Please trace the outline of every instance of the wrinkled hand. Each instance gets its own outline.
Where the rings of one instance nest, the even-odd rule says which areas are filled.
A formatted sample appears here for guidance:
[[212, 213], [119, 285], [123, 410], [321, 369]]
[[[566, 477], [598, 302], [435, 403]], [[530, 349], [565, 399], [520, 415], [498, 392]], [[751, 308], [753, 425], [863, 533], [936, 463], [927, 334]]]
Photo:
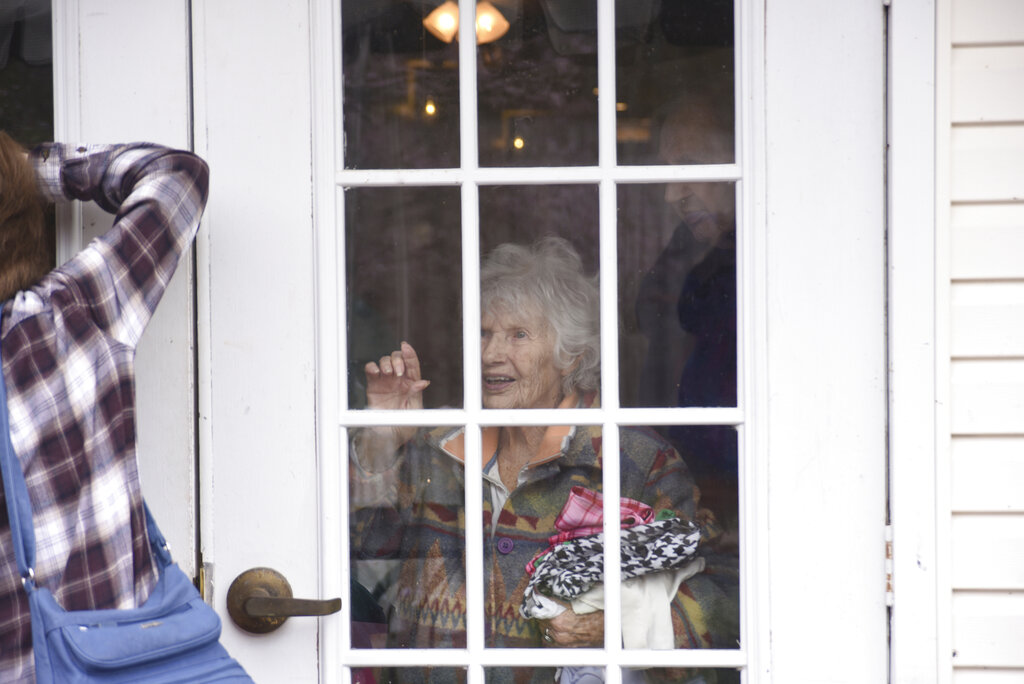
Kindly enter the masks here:
[[365, 369], [367, 380], [367, 407], [371, 409], [419, 409], [423, 407], [422, 392], [430, 384], [430, 380], [422, 380], [419, 359], [414, 349], [408, 342], [402, 342], [399, 350], [394, 351], [389, 355], [381, 357], [380, 362], [367, 362]]
[[[388, 410], [423, 409], [422, 394], [431, 381], [422, 379], [419, 360], [414, 348], [406, 342], [402, 342], [399, 349], [375, 362], [368, 362], [365, 367], [367, 382], [367, 408]], [[390, 461], [389, 456], [415, 435], [416, 427], [375, 427], [361, 431], [358, 446], [367, 466], [378, 461], [382, 464]]]
[[551, 647], [604, 647], [604, 610], [582, 615], [577, 614], [570, 608], [559, 615], [549, 620], [540, 621], [541, 635], [550, 635], [551, 640], [544, 638], [544, 645]]

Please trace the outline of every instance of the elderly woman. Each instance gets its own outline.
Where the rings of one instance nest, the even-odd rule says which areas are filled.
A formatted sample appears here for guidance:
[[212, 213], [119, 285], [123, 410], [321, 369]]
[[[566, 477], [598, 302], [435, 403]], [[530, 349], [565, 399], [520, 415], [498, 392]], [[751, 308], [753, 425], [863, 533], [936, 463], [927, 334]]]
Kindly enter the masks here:
[[[388, 625], [389, 646], [456, 647], [465, 646], [464, 437], [462, 429], [377, 428], [359, 431], [352, 444], [357, 477], [389, 470], [396, 475], [396, 496], [388, 506], [361, 510], [354, 513], [353, 538], [357, 557], [401, 559]], [[564, 239], [548, 238], [528, 247], [505, 243], [490, 254], [481, 269], [481, 351], [483, 404], [487, 409], [593, 407], [598, 405], [599, 361], [598, 290], [595, 278], [585, 276], [579, 256]], [[520, 610], [530, 577], [525, 567], [557, 531], [555, 521], [575, 486], [600, 492], [602, 484], [601, 428], [590, 426], [521, 426], [483, 429], [486, 643], [492, 647], [603, 646], [603, 612], [578, 615], [570, 609], [546, 620], [525, 617]], [[697, 518], [697, 490], [679, 454], [651, 430], [627, 428], [620, 432], [621, 495], [691, 521]], [[673, 640], [676, 647], [736, 647], [735, 570], [715, 579], [712, 563], [683, 584], [672, 606]], [[427, 388], [414, 347], [404, 342], [399, 350], [366, 365], [368, 407], [379, 409], [422, 408], [422, 392]], [[488, 672], [495, 679], [551, 679], [551, 673], [530, 669]]]

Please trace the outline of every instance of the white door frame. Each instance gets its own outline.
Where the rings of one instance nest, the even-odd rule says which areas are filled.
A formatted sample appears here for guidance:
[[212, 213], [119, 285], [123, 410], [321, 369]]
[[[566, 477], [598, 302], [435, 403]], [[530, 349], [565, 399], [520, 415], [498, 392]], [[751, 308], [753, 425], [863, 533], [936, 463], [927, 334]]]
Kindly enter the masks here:
[[263, 565], [285, 575], [297, 598], [318, 598], [320, 571], [316, 381], [314, 232], [312, 223], [311, 140], [310, 8], [308, 0], [192, 0], [196, 150], [211, 166], [211, 194], [204, 221], [208, 230], [197, 241], [198, 274], [200, 479], [202, 551], [213, 602], [225, 623], [221, 640], [259, 682], [314, 682], [319, 678], [317, 619], [293, 618], [272, 634], [254, 636], [237, 628], [226, 613], [225, 601], [230, 582], [245, 570]]
[[883, 19], [881, 3], [768, 0], [765, 28], [766, 205], [767, 245], [767, 460], [770, 584], [771, 676], [777, 683], [884, 682], [887, 675], [886, 609], [884, 604], [885, 442], [886, 412], [885, 353]]
[[936, 0], [898, 0], [889, 10], [889, 312], [890, 508], [892, 527], [891, 681], [926, 684], [949, 682], [953, 673], [950, 665], [949, 526], [949, 378], [948, 315], [943, 303], [949, 303], [949, 257], [947, 221], [937, 209], [946, 181], [939, 169], [949, 169], [946, 149], [937, 135], [937, 122], [948, 117], [948, 75], [938, 68], [937, 44], [950, 45], [938, 32], [950, 27], [938, 21]]

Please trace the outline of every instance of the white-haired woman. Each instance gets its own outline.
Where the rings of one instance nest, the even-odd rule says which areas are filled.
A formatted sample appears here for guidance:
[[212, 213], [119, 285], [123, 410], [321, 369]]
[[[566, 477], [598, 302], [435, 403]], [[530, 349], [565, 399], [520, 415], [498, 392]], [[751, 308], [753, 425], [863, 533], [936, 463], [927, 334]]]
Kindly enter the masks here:
[[[464, 433], [461, 428], [392, 428], [359, 431], [352, 447], [359, 474], [390, 470], [397, 476], [396, 497], [387, 507], [355, 512], [352, 543], [358, 558], [398, 558], [401, 564], [389, 616], [389, 646], [456, 647], [465, 646]], [[599, 301], [596, 278], [585, 274], [579, 256], [566, 240], [549, 237], [529, 246], [506, 244], [494, 249], [481, 268], [481, 377], [484, 408], [550, 409], [597, 406], [600, 377]], [[524, 616], [520, 609], [530, 578], [525, 567], [557, 531], [554, 523], [574, 487], [601, 491], [601, 428], [551, 425], [484, 428], [483, 445], [486, 614], [486, 643], [492, 647], [602, 646], [604, 635], [604, 612], [578, 614], [569, 609], [547, 620]], [[648, 429], [622, 429], [620, 436], [621, 495], [688, 520], [696, 520], [696, 489], [683, 461], [665, 441]], [[676, 600], [672, 613], [674, 644], [679, 647], [735, 647], [736, 619], [731, 589], [736, 577], [710, 579], [707, 570], [684, 583], [685, 600]], [[379, 409], [422, 408], [426, 386], [415, 349], [404, 341], [399, 349], [366, 366], [368, 408]], [[490, 668], [487, 673], [491, 681], [551, 681], [551, 672], [540, 668]]]

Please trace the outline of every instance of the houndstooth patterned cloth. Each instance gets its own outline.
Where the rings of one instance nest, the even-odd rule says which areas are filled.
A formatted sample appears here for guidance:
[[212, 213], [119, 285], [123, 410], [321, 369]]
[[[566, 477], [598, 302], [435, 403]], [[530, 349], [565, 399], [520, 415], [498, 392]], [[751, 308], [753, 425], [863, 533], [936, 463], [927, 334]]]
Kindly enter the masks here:
[[[521, 612], [527, 618], [544, 616], [544, 597], [552, 596], [570, 601], [603, 581], [603, 534], [596, 535], [575, 539], [556, 545], [536, 562], [536, 569], [524, 593]], [[700, 530], [696, 524], [675, 517], [632, 527], [621, 531], [621, 575], [624, 580], [655, 572], [679, 568], [694, 559], [700, 539]]]

